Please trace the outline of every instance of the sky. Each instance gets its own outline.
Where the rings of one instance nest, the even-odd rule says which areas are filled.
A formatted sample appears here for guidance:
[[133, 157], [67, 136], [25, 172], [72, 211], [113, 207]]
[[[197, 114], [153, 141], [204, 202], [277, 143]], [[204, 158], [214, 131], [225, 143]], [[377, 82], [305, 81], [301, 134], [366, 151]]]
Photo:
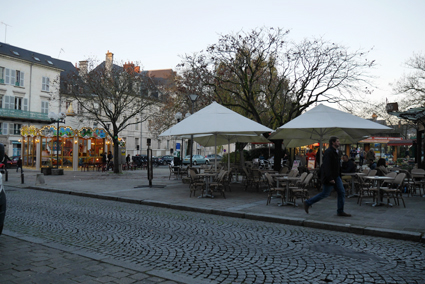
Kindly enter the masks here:
[[208, 45], [216, 43], [220, 35], [242, 31], [248, 31], [260, 27], [279, 27], [290, 30], [288, 39], [298, 41], [307, 38], [320, 37], [345, 46], [352, 50], [361, 49], [367, 50], [372, 49], [369, 58], [376, 61], [378, 65], [372, 72], [374, 89], [371, 99], [375, 101], [387, 98], [390, 102], [398, 100], [390, 85], [410, 70], [405, 67], [405, 62], [415, 53], [425, 53], [425, 38], [423, 29], [425, 28], [425, 0], [345, 0], [296, 0], [217, 0], [213, 1], [185, 0], [176, 1], [128, 0], [114, 1], [80, 0], [66, 1], [48, 0], [36, 1], [30, 0], [12, 1], [0, 0], [0, 41], [19, 47], [75, 63], [92, 57], [103, 62], [107, 51], [114, 53], [114, 60], [139, 62], [144, 70], [175, 68], [181, 61], [181, 56], [205, 50]]

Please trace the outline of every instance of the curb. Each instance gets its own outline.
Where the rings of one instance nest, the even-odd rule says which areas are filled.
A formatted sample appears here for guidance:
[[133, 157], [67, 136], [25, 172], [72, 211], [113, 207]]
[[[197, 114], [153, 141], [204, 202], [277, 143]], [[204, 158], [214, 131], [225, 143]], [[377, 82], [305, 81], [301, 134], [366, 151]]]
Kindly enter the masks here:
[[67, 194], [92, 198], [144, 205], [186, 211], [224, 216], [259, 221], [282, 224], [334, 231], [357, 234], [361, 235], [379, 237], [425, 243], [425, 235], [419, 232], [404, 231], [380, 228], [355, 226], [329, 222], [325, 222], [312, 220], [308, 220], [303, 218], [285, 217], [277, 217], [272, 215], [245, 213], [234, 211], [230, 211], [214, 209], [202, 207], [194, 207], [151, 200], [139, 200], [135, 199], [95, 194], [69, 191], [31, 186], [28, 187], [22, 187], [22, 188], [39, 190], [57, 193]]

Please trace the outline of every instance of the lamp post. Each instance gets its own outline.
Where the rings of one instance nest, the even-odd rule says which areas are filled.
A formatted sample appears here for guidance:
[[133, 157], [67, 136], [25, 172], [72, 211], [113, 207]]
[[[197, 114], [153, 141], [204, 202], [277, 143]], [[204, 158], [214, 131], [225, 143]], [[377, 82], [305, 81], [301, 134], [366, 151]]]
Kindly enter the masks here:
[[[198, 95], [196, 94], [190, 94], [189, 97], [192, 103], [191, 114], [193, 114], [194, 110], [194, 105], [198, 97]], [[191, 135], [191, 148], [190, 153], [191, 151], [190, 156], [190, 167], [192, 167], [193, 150], [193, 135]]]
[[[178, 112], [175, 114], [175, 118], [179, 124], [180, 120], [181, 122], [182, 117], [182, 113]], [[182, 141], [180, 149], [180, 154], [181, 164], [183, 161], [183, 138], [182, 136]]]
[[51, 112], [48, 114], [48, 118], [50, 119], [52, 123], [57, 123], [57, 139], [56, 144], [57, 150], [56, 148], [57, 156], [57, 167], [55, 168], [59, 169], [59, 145], [60, 147], [59, 140], [59, 124], [61, 123], [65, 123], [65, 120], [66, 114], [62, 112], [58, 113]]

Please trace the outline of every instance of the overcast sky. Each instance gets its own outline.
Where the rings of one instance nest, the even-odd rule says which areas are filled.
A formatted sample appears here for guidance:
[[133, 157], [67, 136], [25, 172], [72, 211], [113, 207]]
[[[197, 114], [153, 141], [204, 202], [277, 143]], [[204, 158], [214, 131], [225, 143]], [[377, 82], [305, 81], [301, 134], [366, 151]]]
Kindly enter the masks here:
[[377, 60], [378, 66], [372, 73], [376, 76], [374, 97], [391, 99], [392, 90], [390, 84], [400, 77], [408, 70], [404, 68], [405, 61], [415, 53], [424, 52], [425, 46], [425, 0], [358, 0], [354, 1], [332, 0], [280, 0], [222, 0], [208, 1], [190, 0], [173, 1], [131, 0], [111, 1], [78, 0], [68, 1], [47, 0], [37, 1], [30, 0], [12, 1], [0, 0], [0, 21], [8, 25], [0, 24], [0, 41], [13, 45], [74, 63], [89, 58], [104, 60], [106, 51], [112, 51], [116, 60], [140, 62], [144, 70], [174, 68], [180, 61], [180, 55], [196, 52], [206, 48], [210, 44], [217, 42], [219, 35], [243, 30], [248, 31], [257, 27], [279, 27], [291, 30], [289, 38], [296, 41], [307, 38], [320, 36], [330, 41], [342, 44], [352, 49], [373, 49], [369, 58]]

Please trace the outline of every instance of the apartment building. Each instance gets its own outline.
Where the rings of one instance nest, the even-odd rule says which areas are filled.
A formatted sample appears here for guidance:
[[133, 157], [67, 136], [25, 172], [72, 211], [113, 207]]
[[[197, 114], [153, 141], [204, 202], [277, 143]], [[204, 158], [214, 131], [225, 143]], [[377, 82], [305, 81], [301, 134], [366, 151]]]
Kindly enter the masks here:
[[48, 116], [51, 106], [51, 100], [52, 96], [59, 94], [59, 80], [64, 71], [74, 68], [71, 62], [55, 59], [49, 56], [0, 42], [0, 143], [4, 144], [6, 151], [9, 156], [15, 156], [21, 154], [20, 130], [23, 125], [33, 125], [39, 128], [50, 123]]

